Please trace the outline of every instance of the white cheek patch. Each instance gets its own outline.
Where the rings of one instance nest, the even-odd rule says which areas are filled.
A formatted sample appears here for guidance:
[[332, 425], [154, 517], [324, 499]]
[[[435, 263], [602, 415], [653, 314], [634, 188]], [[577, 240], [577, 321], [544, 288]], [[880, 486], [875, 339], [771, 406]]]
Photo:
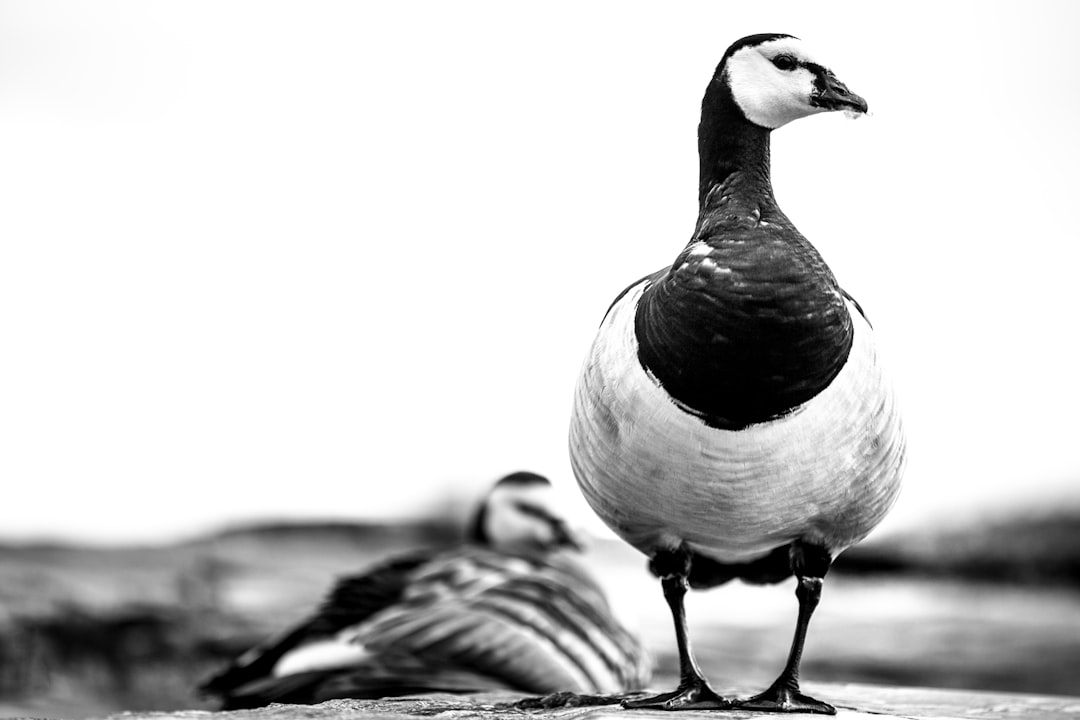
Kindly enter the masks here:
[[516, 503], [524, 503], [542, 510], [550, 517], [562, 518], [564, 514], [560, 511], [558, 499], [550, 486], [540, 484], [533, 486], [508, 486], [495, 488], [488, 498], [485, 529], [492, 546], [498, 549], [508, 549], [517, 545], [538, 543], [542, 545], [550, 544], [554, 540], [552, 527], [548, 521], [526, 514], [516, 507]]
[[786, 38], [757, 46], [745, 48], [729, 57], [726, 64], [727, 81], [734, 99], [748, 120], [761, 127], [775, 129], [793, 120], [823, 111], [825, 109], [811, 105], [810, 100], [814, 92], [814, 76], [807, 68], [800, 67], [790, 71], [779, 70], [768, 58], [781, 53], [790, 54], [802, 61], [811, 61], [808, 54], [794, 38]]

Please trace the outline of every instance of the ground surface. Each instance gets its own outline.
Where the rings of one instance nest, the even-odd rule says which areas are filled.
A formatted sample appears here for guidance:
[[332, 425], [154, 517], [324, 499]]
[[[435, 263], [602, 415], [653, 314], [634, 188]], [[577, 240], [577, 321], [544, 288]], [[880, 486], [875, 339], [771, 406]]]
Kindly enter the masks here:
[[[196, 711], [165, 713], [112, 715], [109, 720], [283, 720], [287, 718], [307, 718], [319, 720], [412, 720], [417, 717], [435, 717], [450, 720], [504, 720], [511, 718], [546, 720], [599, 720], [616, 717], [622, 720], [670, 720], [674, 718], [720, 720], [730, 718], [745, 720], [788, 718], [819, 718], [823, 716], [796, 714], [782, 716], [742, 711], [703, 711], [679, 713], [629, 711], [615, 705], [520, 710], [515, 704], [518, 696], [489, 694], [463, 697], [443, 695], [378, 701], [336, 700], [313, 706], [275, 705], [262, 709], [215, 714]], [[1080, 698], [904, 688], [889, 688], [867, 685], [827, 685], [810, 683], [806, 688], [818, 697], [826, 698], [838, 707], [837, 720], [901, 718], [905, 720], [944, 720], [954, 718], [1055, 720], [1080, 717]]]

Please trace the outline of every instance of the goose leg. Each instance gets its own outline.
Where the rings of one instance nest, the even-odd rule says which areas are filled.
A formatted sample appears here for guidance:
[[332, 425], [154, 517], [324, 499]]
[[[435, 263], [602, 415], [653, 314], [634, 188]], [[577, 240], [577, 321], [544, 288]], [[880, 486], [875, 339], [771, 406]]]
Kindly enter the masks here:
[[732, 707], [732, 703], [716, 693], [705, 680], [692, 654], [688, 635], [684, 604], [684, 597], [688, 589], [690, 556], [684, 549], [674, 551], [661, 551], [652, 560], [651, 569], [660, 576], [665, 599], [669, 605], [674, 623], [680, 663], [680, 683], [674, 691], [640, 699], [623, 701], [622, 705], [629, 709], [655, 709], [672, 710], [723, 709]]
[[797, 579], [796, 594], [799, 604], [798, 616], [794, 637], [787, 662], [781, 674], [766, 691], [745, 700], [735, 701], [734, 705], [739, 708], [762, 711], [815, 713], [831, 715], [837, 713], [833, 706], [801, 693], [799, 683], [799, 669], [806, 635], [810, 619], [820, 600], [823, 579], [832, 560], [824, 548], [796, 544], [792, 549], [792, 564]]

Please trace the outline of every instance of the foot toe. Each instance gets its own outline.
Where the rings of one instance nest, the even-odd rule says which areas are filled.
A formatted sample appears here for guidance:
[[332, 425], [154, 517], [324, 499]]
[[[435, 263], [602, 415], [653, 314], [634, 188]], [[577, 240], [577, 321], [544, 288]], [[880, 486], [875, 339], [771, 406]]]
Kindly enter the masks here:
[[832, 705], [818, 700], [795, 690], [778, 690], [771, 688], [770, 690], [745, 700], [738, 700], [733, 703], [735, 708], [768, 712], [809, 713], [836, 715], [836, 710]]
[[733, 706], [731, 701], [725, 699], [705, 684], [686, 687], [681, 687], [675, 691], [633, 700], [623, 700], [622, 707], [629, 709], [655, 709], [672, 711], [681, 710], [728, 709]]

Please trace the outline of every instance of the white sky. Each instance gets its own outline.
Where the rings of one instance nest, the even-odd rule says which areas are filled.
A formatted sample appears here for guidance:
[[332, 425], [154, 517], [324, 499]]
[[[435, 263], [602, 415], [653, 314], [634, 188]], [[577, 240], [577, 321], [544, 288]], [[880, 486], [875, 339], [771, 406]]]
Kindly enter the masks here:
[[549, 474], [587, 517], [568, 468], [566, 436], [572, 390], [581, 360], [609, 300], [630, 281], [669, 263], [688, 240], [696, 213], [696, 130], [701, 94], [727, 44], [748, 33], [785, 32], [801, 36], [872, 107], [873, 118], [815, 117], [782, 129], [773, 137], [773, 174], [779, 201], [873, 319], [906, 410], [912, 452], [906, 490], [887, 528], [980, 511], [1080, 500], [1077, 181], [1080, 5], [1069, 3], [904, 3], [885, 13], [873, 4], [761, 3], [542, 2], [80, 2], [0, 1], [0, 518], [0, 538], [58, 537], [108, 541], [168, 539], [236, 520], [270, 517], [394, 517], [419, 512], [453, 492], [477, 493], [500, 473], [526, 468]]

